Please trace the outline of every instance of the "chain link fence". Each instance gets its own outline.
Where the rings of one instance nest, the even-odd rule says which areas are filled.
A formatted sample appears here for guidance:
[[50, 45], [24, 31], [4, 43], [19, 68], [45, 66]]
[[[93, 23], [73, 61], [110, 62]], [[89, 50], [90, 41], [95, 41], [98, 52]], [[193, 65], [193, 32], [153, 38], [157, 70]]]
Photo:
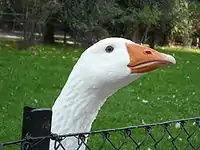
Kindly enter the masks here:
[[69, 138], [75, 138], [77, 141], [77, 147], [74, 149], [79, 150], [84, 147], [88, 150], [128, 150], [132, 149], [139, 150], [172, 150], [170, 149], [177, 150], [196, 150], [200, 149], [200, 117], [195, 117], [197, 118], [192, 118], [186, 119], [169, 121], [160, 123], [140, 125], [121, 128], [112, 129], [95, 131], [86, 133], [81, 133], [62, 135], [50, 134], [52, 135], [41, 137], [33, 137], [27, 136], [22, 140], [10, 142], [0, 143], [1, 150], [13, 150], [21, 148], [21, 150], [34, 150], [37, 145], [47, 139], [50, 139], [54, 141], [54, 150], [67, 150], [63, 145], [63, 141], [65, 141]]

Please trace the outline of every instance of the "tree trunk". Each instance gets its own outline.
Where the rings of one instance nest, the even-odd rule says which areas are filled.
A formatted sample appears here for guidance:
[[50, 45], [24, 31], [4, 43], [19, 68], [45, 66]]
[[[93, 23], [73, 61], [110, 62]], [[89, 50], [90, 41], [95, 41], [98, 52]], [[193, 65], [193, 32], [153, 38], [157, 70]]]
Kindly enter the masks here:
[[65, 29], [64, 32], [64, 37], [63, 41], [65, 45], [66, 43], [67, 39], [66, 41], [66, 35], [67, 31]]
[[169, 44], [169, 34], [168, 33], [164, 33], [163, 36], [163, 41], [162, 46], [170, 45]]
[[145, 30], [143, 35], [141, 39], [141, 43], [146, 43], [148, 40], [148, 36], [149, 28], [149, 24], [146, 28], [145, 26]]
[[137, 43], [140, 43], [141, 42], [140, 33], [139, 29], [136, 29], [132, 35], [131, 40]]
[[54, 35], [54, 26], [51, 20], [48, 20], [46, 23], [45, 28], [43, 42], [46, 43], [51, 44], [55, 42]]
[[155, 35], [154, 30], [153, 30], [149, 32], [149, 40], [148, 41], [149, 47], [153, 49], [155, 46]]

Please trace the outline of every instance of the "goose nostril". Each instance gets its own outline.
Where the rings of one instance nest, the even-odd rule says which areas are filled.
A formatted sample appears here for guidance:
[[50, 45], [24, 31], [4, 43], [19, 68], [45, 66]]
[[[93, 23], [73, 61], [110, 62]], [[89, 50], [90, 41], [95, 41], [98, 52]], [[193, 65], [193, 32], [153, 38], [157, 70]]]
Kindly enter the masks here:
[[150, 50], [146, 50], [145, 52], [144, 50], [144, 54], [151, 55], [152, 55], [152, 52]]

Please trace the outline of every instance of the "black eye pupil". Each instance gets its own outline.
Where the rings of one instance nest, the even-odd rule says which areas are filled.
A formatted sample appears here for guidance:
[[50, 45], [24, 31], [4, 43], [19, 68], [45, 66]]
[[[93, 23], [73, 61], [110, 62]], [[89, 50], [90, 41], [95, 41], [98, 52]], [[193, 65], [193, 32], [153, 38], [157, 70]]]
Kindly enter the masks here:
[[107, 46], [105, 50], [107, 53], [110, 53], [115, 49], [111, 46]]

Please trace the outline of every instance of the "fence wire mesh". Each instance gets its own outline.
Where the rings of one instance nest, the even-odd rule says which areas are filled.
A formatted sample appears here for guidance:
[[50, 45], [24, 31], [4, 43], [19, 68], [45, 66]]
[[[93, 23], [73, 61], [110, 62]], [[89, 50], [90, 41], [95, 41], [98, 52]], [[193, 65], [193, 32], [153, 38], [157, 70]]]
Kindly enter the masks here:
[[67, 150], [63, 143], [70, 139], [74, 138], [77, 142], [76, 150], [82, 150], [83, 147], [88, 150], [128, 150], [132, 149], [141, 150], [168, 150], [172, 149], [177, 150], [196, 150], [200, 149], [200, 116], [195, 118], [190, 118], [186, 119], [169, 121], [160, 123], [140, 125], [114, 129], [102, 130], [84, 133], [77, 133], [73, 134], [61, 135], [52, 134], [48, 136], [42, 137], [32, 137], [28, 136], [22, 140], [10, 142], [0, 143], [0, 150], [13, 150], [21, 148], [21, 150], [28, 150], [33, 149], [40, 143], [47, 139], [51, 139], [54, 143], [54, 150]]

